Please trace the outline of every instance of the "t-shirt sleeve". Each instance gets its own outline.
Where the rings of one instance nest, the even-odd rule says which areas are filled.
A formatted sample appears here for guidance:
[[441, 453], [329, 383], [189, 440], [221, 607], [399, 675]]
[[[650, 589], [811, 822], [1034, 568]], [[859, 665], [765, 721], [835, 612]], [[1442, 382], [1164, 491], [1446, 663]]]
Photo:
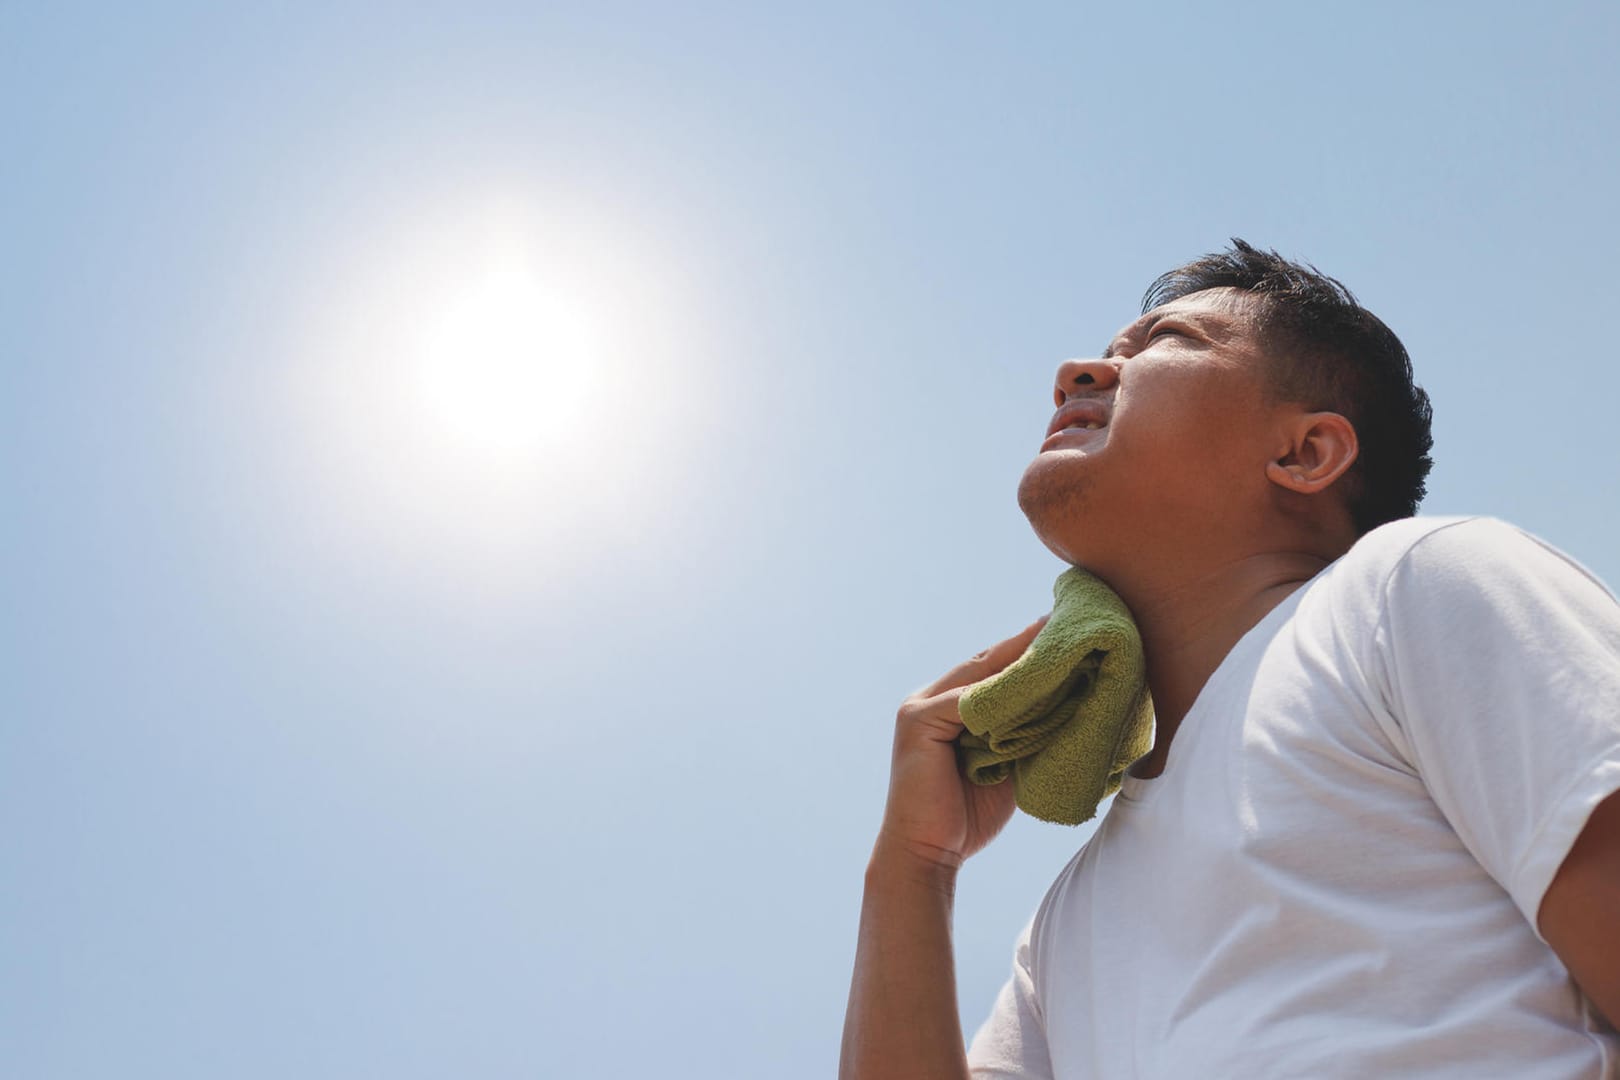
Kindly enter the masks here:
[[1469, 850], [1507, 891], [1538, 934], [1537, 917], [1543, 895], [1596, 805], [1620, 787], [1620, 606], [1600, 582], [1568, 557], [1507, 524], [1489, 519], [1473, 519], [1442, 527], [1417, 542], [1397, 564], [1388, 581], [1378, 635], [1393, 729], [1438, 806]]
[[1037, 1000], [1031, 962], [1033, 923], [1021, 933], [1015, 952], [1012, 976], [1002, 989], [989, 1016], [972, 1039], [968, 1052], [971, 1077], [981, 1080], [1052, 1080], [1053, 1072], [1047, 1048], [1044, 1022]]

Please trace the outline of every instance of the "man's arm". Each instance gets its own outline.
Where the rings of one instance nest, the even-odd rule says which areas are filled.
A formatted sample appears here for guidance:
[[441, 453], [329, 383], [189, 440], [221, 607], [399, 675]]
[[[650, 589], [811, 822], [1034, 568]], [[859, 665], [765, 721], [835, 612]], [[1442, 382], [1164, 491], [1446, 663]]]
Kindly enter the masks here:
[[1386, 584], [1384, 621], [1379, 632], [1390, 657], [1382, 672], [1395, 723], [1390, 729], [1464, 845], [1511, 896], [1598, 1010], [1611, 1021], [1620, 1020], [1620, 770], [1620, 606], [1595, 577], [1555, 549], [1501, 522], [1475, 518], [1435, 528], [1410, 548]]
[[1606, 798], [1592, 814], [1544, 895], [1537, 920], [1542, 935], [1562, 960], [1581, 989], [1611, 1024], [1620, 1024], [1620, 793]]
[[1013, 785], [975, 786], [958, 771], [954, 741], [962, 728], [957, 702], [967, 686], [996, 674], [1020, 656], [1044, 623], [1044, 619], [966, 662], [904, 702], [896, 719], [888, 802], [866, 876], [853, 981], [846, 1016], [840, 1070], [842, 1080], [900, 1080], [904, 1078], [966, 1078], [968, 1070], [955, 993], [951, 917], [956, 876], [962, 862], [987, 844], [1009, 820], [1014, 808]]

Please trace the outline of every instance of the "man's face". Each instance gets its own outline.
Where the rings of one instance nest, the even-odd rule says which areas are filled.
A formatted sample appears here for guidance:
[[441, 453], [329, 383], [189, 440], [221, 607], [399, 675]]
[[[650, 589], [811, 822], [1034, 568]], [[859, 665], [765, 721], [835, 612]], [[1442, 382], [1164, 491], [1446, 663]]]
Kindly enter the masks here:
[[1163, 553], [1166, 543], [1198, 544], [1200, 532], [1249, 509], [1258, 514], [1269, 494], [1264, 465], [1282, 451], [1278, 439], [1279, 405], [1268, 396], [1255, 299], [1232, 288], [1198, 292], [1155, 309], [1121, 330], [1098, 360], [1070, 360], [1059, 367], [1054, 395], [1057, 411], [1039, 453], [1026, 469], [1019, 488], [1019, 502], [1043, 542], [1065, 561], [1098, 566], [1147, 547]]

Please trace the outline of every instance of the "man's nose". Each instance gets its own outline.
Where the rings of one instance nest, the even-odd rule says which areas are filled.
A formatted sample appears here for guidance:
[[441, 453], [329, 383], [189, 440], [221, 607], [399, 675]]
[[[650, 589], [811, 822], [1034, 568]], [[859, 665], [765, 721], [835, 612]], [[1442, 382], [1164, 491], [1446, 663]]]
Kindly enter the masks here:
[[1117, 382], [1118, 372], [1115, 362], [1108, 360], [1088, 360], [1072, 359], [1062, 363], [1058, 369], [1054, 392], [1055, 404], [1061, 406], [1067, 401], [1082, 394], [1110, 389]]

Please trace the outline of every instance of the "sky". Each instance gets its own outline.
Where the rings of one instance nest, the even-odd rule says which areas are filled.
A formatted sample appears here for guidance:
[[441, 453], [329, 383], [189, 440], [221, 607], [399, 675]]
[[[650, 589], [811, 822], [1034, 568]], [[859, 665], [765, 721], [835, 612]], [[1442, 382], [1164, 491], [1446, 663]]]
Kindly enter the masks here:
[[[1149, 4], [24, 4], [0, 0], [0, 887], [0, 1073], [21, 1078], [828, 1076], [835, 1067], [864, 867], [882, 808], [893, 713], [906, 694], [1047, 610], [1060, 563], [1028, 532], [1012, 493], [1046, 430], [1055, 365], [1102, 348], [1158, 273], [1240, 236], [1338, 276], [1403, 338], [1435, 406], [1436, 463], [1424, 512], [1510, 519], [1619, 584], [1616, 292], [1620, 8], [1594, 3]], [[1088, 832], [1021, 819], [962, 872], [956, 914], [959, 997], [971, 1033], [1009, 971], [1013, 938]]]

